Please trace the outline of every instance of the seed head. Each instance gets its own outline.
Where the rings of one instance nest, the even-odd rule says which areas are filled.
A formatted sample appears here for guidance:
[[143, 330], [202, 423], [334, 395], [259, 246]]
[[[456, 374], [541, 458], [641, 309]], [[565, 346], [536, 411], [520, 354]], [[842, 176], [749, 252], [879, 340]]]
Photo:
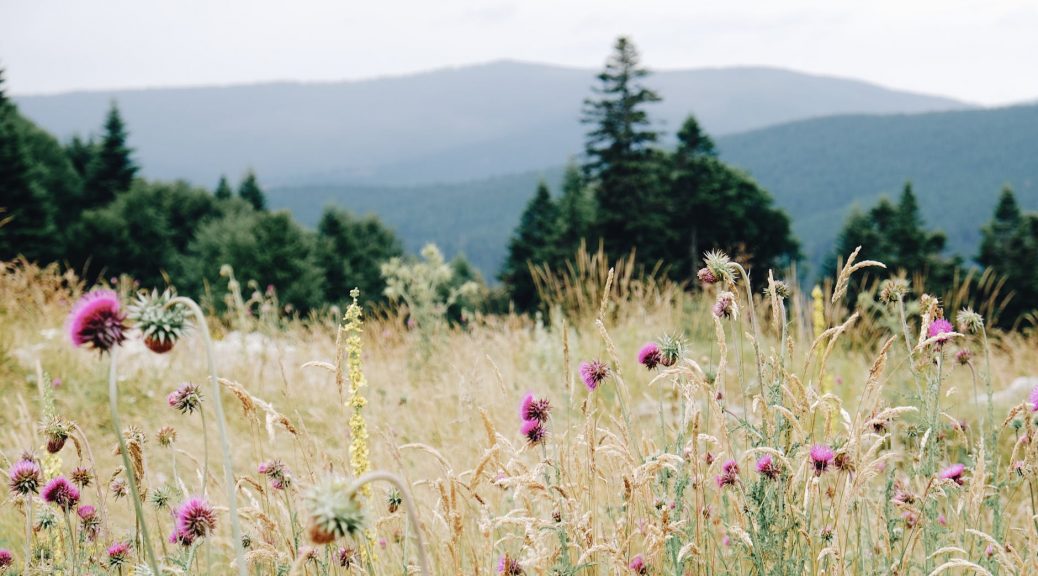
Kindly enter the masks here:
[[[722, 251], [718, 250], [708, 251], [704, 256], [705, 264], [705, 268], [713, 277], [715, 282], [721, 281], [726, 285], [734, 284], [735, 280], [734, 272], [736, 267], [731, 261], [728, 255]], [[700, 276], [701, 281], [703, 276]]]
[[880, 300], [884, 303], [889, 304], [903, 300], [908, 291], [908, 284], [906, 280], [902, 278], [894, 278], [883, 281], [880, 292]]
[[984, 326], [984, 321], [980, 314], [973, 311], [971, 307], [961, 309], [957, 315], [957, 322], [960, 333], [977, 333], [983, 330]]
[[962, 348], [957, 352], [955, 357], [958, 364], [963, 366], [968, 365], [971, 359], [972, 354], [968, 348]]
[[177, 437], [177, 433], [175, 428], [168, 426], [164, 426], [158, 431], [157, 436], [159, 445], [163, 447], [171, 447], [176, 441]]
[[684, 354], [684, 343], [680, 338], [667, 335], [665, 335], [661, 338], [659, 347], [660, 351], [660, 363], [662, 366], [669, 367], [677, 363]]

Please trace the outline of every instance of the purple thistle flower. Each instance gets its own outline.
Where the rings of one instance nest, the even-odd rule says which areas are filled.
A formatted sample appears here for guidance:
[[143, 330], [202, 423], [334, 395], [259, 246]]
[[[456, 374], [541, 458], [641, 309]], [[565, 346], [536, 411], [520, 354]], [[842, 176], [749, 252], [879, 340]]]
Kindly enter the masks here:
[[546, 399], [538, 399], [531, 393], [527, 393], [523, 398], [520, 405], [520, 419], [524, 421], [532, 420], [539, 422], [543, 422], [547, 421], [550, 415], [551, 408], [550, 401]]
[[711, 270], [707, 267], [703, 267], [697, 272], [697, 276], [699, 280], [703, 283], [708, 285], [713, 284], [717, 282], [717, 278]]
[[118, 295], [113, 290], [95, 290], [82, 296], [74, 306], [67, 319], [67, 329], [71, 343], [76, 347], [87, 346], [103, 353], [120, 344], [126, 339], [125, 315], [121, 312]]
[[99, 532], [101, 520], [97, 513], [96, 508], [91, 505], [82, 505], [77, 510], [77, 514], [81, 521], [83, 531], [87, 536], [90, 541], [94, 540]]
[[834, 452], [829, 446], [822, 444], [815, 444], [810, 451], [810, 457], [813, 463], [816, 476], [819, 476], [827, 470], [834, 458]]
[[633, 572], [637, 574], [642, 575], [648, 574], [648, 568], [643, 558], [642, 554], [636, 554], [631, 560], [628, 565], [628, 568]]
[[774, 461], [770, 454], [764, 454], [756, 461], [756, 470], [762, 475], [770, 479], [774, 479], [778, 477], [780, 473], [780, 468]]
[[652, 370], [662, 363], [662, 354], [657, 343], [653, 342], [647, 342], [640, 350], [638, 354], [638, 362], [646, 367], [647, 369]]
[[497, 569], [498, 574], [505, 576], [523, 576], [525, 572], [517, 559], [512, 558], [507, 554], [502, 554], [499, 559]]
[[346, 546], [339, 549], [336, 555], [338, 566], [349, 569], [355, 560], [356, 552], [352, 547]]
[[183, 545], [190, 545], [198, 539], [206, 537], [215, 530], [216, 524], [215, 511], [209, 503], [200, 498], [190, 498], [176, 510], [176, 520], [174, 532], [170, 539], [171, 543], [179, 543]]
[[125, 542], [116, 542], [107, 549], [108, 562], [110, 567], [118, 567], [123, 565], [127, 560], [129, 553], [129, 544]]
[[89, 486], [92, 480], [92, 475], [88, 469], [80, 466], [73, 469], [70, 474], [70, 478], [73, 483], [82, 488]]
[[1031, 406], [1031, 412], [1038, 412], [1038, 386], [1036, 386], [1031, 392], [1029, 396], [1029, 402]]
[[279, 460], [274, 460], [261, 463], [258, 467], [258, 473], [268, 478], [271, 485], [275, 490], [283, 490], [291, 485], [292, 479], [286, 466]]
[[5, 549], [0, 549], [0, 571], [5, 570], [13, 564], [13, 555], [9, 550]]
[[78, 489], [65, 478], [63, 476], [59, 476], [50, 481], [43, 489], [41, 493], [42, 498], [47, 502], [54, 504], [66, 512], [71, 511], [78, 503], [80, 499], [80, 493]]
[[547, 434], [542, 423], [536, 420], [524, 420], [520, 428], [521, 434], [525, 436], [531, 445], [536, 445], [542, 442]]
[[168, 395], [167, 399], [168, 405], [184, 414], [191, 413], [200, 408], [201, 402], [201, 394], [197, 385], [190, 383], [184, 383], [173, 392]]
[[950, 466], [941, 471], [938, 478], [945, 480], [951, 480], [960, 485], [964, 484], [963, 474], [965, 470], [965, 465], [958, 463]]
[[598, 386], [609, 374], [608, 367], [603, 363], [597, 360], [581, 362], [579, 370], [582, 379], [589, 391], [594, 391]]
[[724, 291], [719, 294], [715, 303], [712, 308], [712, 312], [715, 317], [721, 319], [734, 319], [738, 317], [738, 306], [736, 302], [735, 294], [729, 291]]
[[11, 491], [23, 496], [37, 493], [42, 482], [42, 471], [40, 467], [36, 462], [23, 459], [14, 464], [10, 470], [9, 475], [9, 484]]
[[722, 474], [716, 476], [715, 480], [719, 488], [723, 488], [737, 484], [739, 480], [739, 467], [737, 463], [734, 459], [729, 459], [722, 464]]
[[928, 328], [928, 338], [938, 338], [937, 344], [942, 344], [950, 338], [950, 334], [954, 332], [954, 329], [951, 323], [947, 320], [943, 318], [939, 318], [932, 321]]

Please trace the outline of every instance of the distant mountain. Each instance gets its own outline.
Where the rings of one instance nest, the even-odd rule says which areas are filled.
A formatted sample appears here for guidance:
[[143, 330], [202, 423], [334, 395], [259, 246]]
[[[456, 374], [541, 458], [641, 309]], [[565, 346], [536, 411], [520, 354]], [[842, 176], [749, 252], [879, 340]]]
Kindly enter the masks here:
[[[1007, 108], [907, 115], [841, 116], [802, 121], [718, 138], [722, 159], [748, 170], [792, 216], [794, 228], [811, 263], [818, 264], [831, 249], [833, 239], [853, 206], [868, 207], [884, 193], [895, 198], [906, 180], [912, 181], [929, 225], [946, 231], [950, 250], [970, 258], [975, 254], [979, 227], [989, 219], [999, 191], [1004, 184], [1012, 185], [1023, 208], [1038, 208], [1038, 105]], [[449, 253], [463, 252], [490, 277], [497, 273], [505, 254], [507, 240], [540, 177], [557, 187], [562, 168], [557, 168], [459, 184], [400, 187], [335, 185], [284, 187], [271, 191], [271, 205], [291, 209], [303, 222], [315, 223], [322, 206], [333, 203], [361, 212], [374, 212], [399, 231], [408, 247], [414, 250], [426, 241], [435, 241]]]
[[[145, 176], [164, 179], [184, 178], [201, 185], [214, 186], [220, 174], [236, 177], [252, 166], [267, 184], [334, 183], [398, 184], [463, 181], [534, 170], [559, 163], [580, 151], [584, 129], [579, 122], [582, 103], [594, 82], [595, 70], [502, 61], [488, 64], [362, 81], [321, 83], [278, 83], [221, 87], [130, 90], [16, 97], [21, 112], [62, 139], [98, 131], [110, 101], [118, 101]], [[846, 113], [904, 113], [968, 108], [966, 104], [951, 99], [892, 90], [864, 82], [768, 68], [722, 68], [655, 72], [649, 81], [665, 99], [651, 111], [664, 129], [673, 132], [691, 111], [712, 134], [728, 134], [800, 119]]]

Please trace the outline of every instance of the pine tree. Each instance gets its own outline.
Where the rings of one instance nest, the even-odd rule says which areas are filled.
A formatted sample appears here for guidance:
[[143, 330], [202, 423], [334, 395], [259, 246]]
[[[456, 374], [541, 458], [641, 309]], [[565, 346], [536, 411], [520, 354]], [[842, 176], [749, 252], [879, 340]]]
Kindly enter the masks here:
[[546, 184], [542, 180], [534, 196], [527, 205], [521, 217], [520, 222], [509, 243], [508, 256], [504, 265], [500, 278], [507, 288], [517, 309], [525, 311], [533, 309], [537, 303], [537, 294], [529, 266], [553, 262], [556, 253], [558, 209]]
[[356, 218], [348, 212], [334, 208], [325, 208], [317, 227], [317, 261], [323, 272], [325, 281], [325, 301], [343, 304], [346, 300], [350, 290], [358, 287], [366, 300], [375, 301], [382, 298], [385, 285], [380, 272], [380, 265], [391, 258], [403, 255], [402, 244], [395, 234], [374, 216]]
[[1010, 325], [1025, 313], [1038, 308], [1038, 250], [1038, 215], [1025, 215], [1021, 210], [1011, 189], [1006, 187], [1002, 191], [991, 220], [981, 230], [982, 238], [977, 259], [978, 263], [985, 267], [989, 267], [1005, 278], [1004, 293], [1012, 292], [1013, 296], [1001, 311], [1000, 320], [1005, 325]]
[[221, 175], [217, 186], [214, 193], [215, 198], [219, 200], [228, 200], [232, 198], [233, 193], [226, 177], [227, 176]]
[[259, 185], [254, 171], [250, 169], [246, 174], [239, 187], [238, 193], [239, 197], [248, 202], [252, 207], [258, 211], [262, 211], [266, 210], [266, 200], [263, 192]]
[[585, 100], [582, 122], [591, 126], [586, 138], [584, 171], [596, 191], [596, 231], [602, 238], [608, 254], [616, 256], [637, 248], [642, 260], [650, 262], [666, 255], [668, 237], [663, 218], [665, 198], [661, 175], [661, 155], [655, 146], [660, 135], [651, 125], [645, 106], [661, 100], [656, 93], [641, 83], [650, 73], [639, 65], [639, 56], [635, 47], [627, 38], [621, 37], [617, 41], [604, 70], [597, 76], [599, 83], [593, 90], [597, 97]]
[[84, 203], [86, 208], [102, 207], [114, 200], [117, 194], [129, 189], [138, 170], [132, 158], [132, 151], [127, 144], [128, 134], [116, 104], [113, 102], [107, 115], [104, 127], [104, 134], [90, 163], [84, 189]]
[[97, 152], [97, 144], [91, 139], [84, 140], [75, 134], [65, 147], [66, 154], [73, 167], [82, 180], [87, 178], [89, 169]]
[[21, 255], [31, 260], [43, 261], [55, 256], [55, 239], [53, 225], [52, 206], [45, 192], [33, 179], [31, 161], [27, 153], [16, 107], [7, 97], [4, 86], [3, 70], [0, 68], [0, 194], [0, 208], [4, 209], [0, 216], [0, 261]]
[[594, 222], [594, 202], [585, 183], [579, 167], [570, 162], [565, 169], [562, 187], [562, 194], [558, 202], [559, 222], [557, 226], [558, 234], [556, 249], [557, 257], [553, 265], [557, 267], [564, 265], [565, 261], [573, 259], [582, 241], [587, 241], [591, 233], [591, 228]]

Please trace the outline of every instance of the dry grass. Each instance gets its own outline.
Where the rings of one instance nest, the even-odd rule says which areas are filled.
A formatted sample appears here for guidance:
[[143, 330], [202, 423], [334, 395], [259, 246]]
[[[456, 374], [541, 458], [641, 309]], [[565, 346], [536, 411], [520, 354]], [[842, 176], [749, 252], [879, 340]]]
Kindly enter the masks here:
[[[850, 304], [826, 302], [826, 332], [813, 334], [809, 295], [757, 299], [762, 365], [756, 366], [750, 310], [741, 291], [739, 320], [719, 320], [710, 313], [715, 289], [691, 295], [660, 279], [638, 280], [633, 261], [620, 264], [603, 301], [610, 266], [599, 255], [580, 262], [566, 275], [540, 270], [539, 283], [554, 305], [543, 323], [515, 316], [489, 317], [438, 333], [431, 350], [398, 319], [368, 319], [362, 338], [371, 467], [399, 474], [412, 487], [434, 574], [496, 574], [501, 554], [515, 558], [527, 574], [621, 574], [639, 554], [649, 574], [825, 574], [1037, 573], [1032, 497], [1038, 457], [1025, 390], [1007, 390], [1016, 377], [1038, 375], [1038, 346], [1023, 334], [991, 334], [990, 379], [995, 394], [993, 422], [987, 418], [984, 376], [988, 369], [978, 334], [948, 344], [916, 346], [915, 363], [908, 358], [895, 310], [871, 309], [861, 335]], [[308, 543], [304, 492], [328, 474], [349, 475], [350, 411], [335, 373], [338, 318], [330, 314], [303, 322], [276, 318], [214, 321], [216, 360], [232, 435], [240, 517], [251, 544], [247, 556], [256, 574], [399, 574], [418, 569], [404, 507], [390, 511], [388, 491], [376, 487], [365, 501], [367, 531], [324, 547]], [[73, 278], [25, 265], [8, 265], [0, 278], [0, 372], [7, 409], [0, 416], [5, 467], [30, 448], [43, 455], [42, 413], [37, 380], [61, 379], [53, 392], [57, 414], [83, 429], [83, 448], [71, 442], [59, 455], [61, 473], [89, 466], [104, 490], [84, 489], [84, 500], [111, 512], [110, 529], [83, 548], [81, 573], [105, 573], [105, 546], [132, 537], [135, 520], [126, 498], [116, 500], [106, 486], [121, 465], [105, 408], [107, 361], [68, 345], [61, 325], [81, 287]], [[152, 491], [168, 484], [191, 495], [199, 491], [204, 459], [202, 417], [170, 410], [164, 397], [183, 382], [206, 383], [205, 355], [197, 334], [189, 334], [172, 352], [158, 357], [131, 338], [120, 353], [121, 420], [144, 431], [143, 484]], [[217, 536], [197, 550], [190, 573], [230, 574], [233, 557], [225, 508], [221, 508]], [[553, 404], [546, 443], [531, 446], [519, 432], [518, 402], [528, 390]], [[684, 356], [674, 365], [650, 372], [636, 362], [640, 345], [667, 334], [685, 336]], [[19, 500], [12, 495], [3, 506], [0, 544], [14, 551], [20, 571], [25, 521]], [[39, 573], [60, 570], [67, 548], [61, 522], [33, 538], [54, 560], [38, 564]], [[225, 507], [217, 434], [209, 429], [209, 498]], [[576, 370], [580, 360], [605, 361], [613, 374], [595, 392], [587, 392]], [[294, 483], [284, 492], [273, 490], [255, 468], [274, 457], [288, 466]], [[812, 444], [828, 444], [838, 460], [818, 476], [807, 454]], [[171, 514], [145, 504], [151, 528], [169, 535]], [[935, 472], [954, 461], [966, 464], [963, 484], [938, 479]], [[723, 489], [714, 481], [729, 458], [738, 462], [738, 480]], [[755, 472], [755, 461], [767, 453], [782, 471], [773, 481]], [[342, 569], [334, 557], [344, 544], [362, 550], [361, 561]], [[164, 425], [178, 430], [174, 448], [160, 447], [155, 434]], [[960, 346], [973, 350], [971, 365], [958, 366], [954, 357]], [[914, 347], [920, 330], [918, 313], [909, 318]], [[211, 397], [202, 402], [212, 428]], [[172, 544], [165, 545], [170, 558], [182, 553]]]

